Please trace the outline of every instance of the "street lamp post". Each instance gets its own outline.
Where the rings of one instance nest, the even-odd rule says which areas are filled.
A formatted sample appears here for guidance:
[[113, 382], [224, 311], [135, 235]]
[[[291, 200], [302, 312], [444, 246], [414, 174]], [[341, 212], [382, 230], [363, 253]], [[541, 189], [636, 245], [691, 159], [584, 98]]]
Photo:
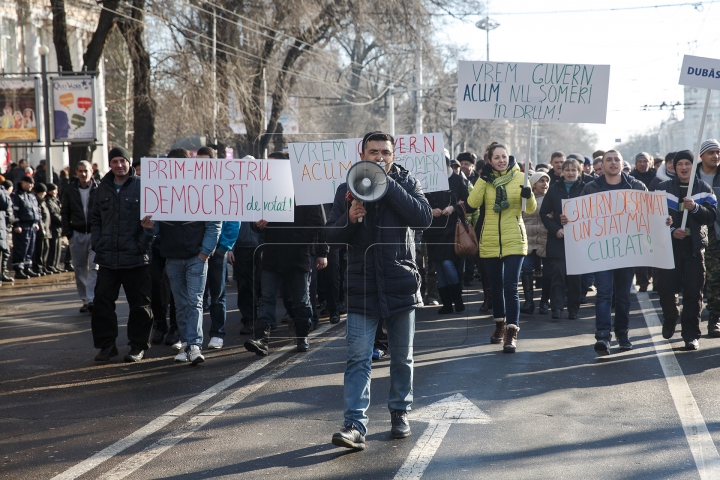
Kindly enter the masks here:
[[499, 27], [501, 25], [495, 21], [490, 19], [488, 15], [482, 19], [476, 23], [476, 27], [482, 30], [486, 30], [486, 44], [487, 46], [486, 61], [489, 61], [489, 54], [490, 50], [489, 43], [489, 32]]
[[49, 92], [47, 66], [47, 56], [49, 53], [49, 47], [42, 45], [39, 48], [39, 53], [41, 57], [42, 90], [43, 92], [43, 108], [45, 141], [46, 163], [46, 177], [48, 182], [53, 182], [53, 169], [51, 155], [50, 115], [49, 110]]

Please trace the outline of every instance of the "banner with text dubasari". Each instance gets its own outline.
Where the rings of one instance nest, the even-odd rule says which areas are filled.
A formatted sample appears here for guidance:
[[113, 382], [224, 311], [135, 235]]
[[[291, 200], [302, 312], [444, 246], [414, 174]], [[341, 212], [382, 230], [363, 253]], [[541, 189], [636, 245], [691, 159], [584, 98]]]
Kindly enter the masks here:
[[667, 210], [666, 196], [664, 192], [646, 192], [635, 190], [613, 190], [563, 200], [563, 211], [569, 222], [563, 227], [567, 274], [576, 275], [627, 267], [655, 267], [665, 269], [674, 269], [670, 228], [666, 226]]
[[469, 61], [459, 61], [457, 103], [457, 118], [466, 119], [529, 120], [570, 123], [606, 123], [610, 68], [608, 65], [532, 63]]
[[141, 158], [141, 218], [150, 214], [154, 220], [175, 221], [257, 221], [263, 219], [273, 222], [294, 222], [294, 193], [289, 160], [241, 159], [212, 159]]
[[[354, 163], [360, 160], [362, 138], [290, 143], [289, 151], [297, 205], [314, 205], [326, 203], [332, 203], [338, 186], [345, 182], [346, 173]], [[444, 157], [444, 147], [442, 134], [438, 133], [403, 135], [395, 137], [395, 163], [410, 171], [421, 182], [424, 193], [447, 190], [449, 188]]]

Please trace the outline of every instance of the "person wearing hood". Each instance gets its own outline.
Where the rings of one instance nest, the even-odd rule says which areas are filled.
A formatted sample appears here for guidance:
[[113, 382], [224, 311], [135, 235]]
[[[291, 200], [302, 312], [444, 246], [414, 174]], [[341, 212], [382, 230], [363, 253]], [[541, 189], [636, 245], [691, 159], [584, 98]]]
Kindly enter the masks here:
[[[717, 199], [711, 186], [701, 179], [691, 177], [693, 164], [695, 157], [688, 149], [677, 153], [673, 160], [676, 173], [675, 178], [661, 183], [656, 190], [666, 192], [668, 209], [672, 219], [671, 236], [675, 269], [656, 269], [656, 275], [661, 276], [659, 295], [664, 319], [663, 323], [662, 334], [665, 339], [669, 339], [674, 335], [678, 317], [681, 319], [681, 334], [687, 350], [698, 350], [699, 345], [703, 287], [705, 280], [704, 252], [708, 245], [708, 227], [712, 228], [717, 216]], [[682, 316], [679, 311], [677, 293], [682, 291], [683, 301]], [[684, 211], [688, 211], [686, 229], [681, 228]], [[692, 194], [688, 196], [688, 185], [693, 180]]]
[[677, 152], [672, 151], [666, 154], [664, 161], [657, 170], [655, 178], [653, 179], [647, 187], [649, 191], [655, 191], [658, 185], [663, 182], [671, 179], [675, 177], [675, 173], [673, 160], [675, 155]]
[[524, 185], [524, 177], [514, 157], [510, 156], [505, 145], [495, 144], [488, 151], [488, 163], [483, 167], [480, 177], [468, 198], [468, 203], [473, 209], [485, 205], [486, 214], [479, 241], [479, 256], [485, 260], [492, 287], [493, 313], [496, 328], [491, 336], [491, 343], [503, 343], [503, 352], [512, 353], [516, 352], [519, 327], [520, 304], [518, 294], [518, 285], [523, 258], [527, 255], [528, 247], [527, 236], [522, 218], [522, 202], [526, 199], [525, 213], [533, 213], [536, 209], [537, 203], [530, 187]]
[[[630, 289], [634, 274], [633, 267], [624, 267], [594, 273], [597, 291], [595, 311], [596, 319], [596, 326], [594, 351], [599, 355], [608, 355], [610, 351], [610, 346], [612, 335], [611, 331], [614, 323], [614, 330], [621, 350], [629, 350], [633, 348], [632, 344], [629, 339], [630, 302]], [[643, 191], [647, 190], [644, 184], [628, 174], [622, 171], [624, 163], [622, 156], [617, 150], [608, 150], [603, 157], [603, 174], [590, 183], [586, 184], [582, 191], [581, 195], [587, 195], [607, 191], [629, 189]], [[612, 303], [613, 291], [615, 295], [615, 317], [613, 323], [612, 312]]]
[[528, 243], [528, 254], [523, 260], [521, 277], [525, 301], [520, 309], [521, 313], [530, 314], [534, 313], [534, 272], [539, 269], [542, 261], [542, 292], [539, 313], [544, 314], [548, 313], [548, 306], [550, 287], [550, 281], [549, 270], [546, 259], [547, 230], [540, 217], [540, 213], [544, 199], [548, 190], [550, 179], [548, 174], [544, 172], [535, 172], [530, 178], [530, 185], [536, 200], [537, 206], [533, 213], [523, 212], [522, 217], [526, 228]]
[[653, 156], [646, 152], [639, 152], [635, 158], [635, 168], [631, 171], [630, 175], [642, 182], [647, 188], [656, 175], [656, 170], [652, 166]]
[[[705, 256], [706, 276], [707, 280], [706, 285], [707, 302], [706, 307], [709, 313], [708, 326], [709, 337], [720, 337], [720, 219], [716, 219], [714, 225], [708, 227], [708, 244]], [[696, 175], [711, 186], [716, 197], [720, 196], [720, 142], [715, 139], [708, 139], [701, 144], [700, 153], [701, 163], [697, 166]]]
[[456, 226], [458, 219], [464, 218], [466, 213], [473, 213], [475, 209], [466, 206], [468, 195], [468, 181], [451, 169], [452, 162], [446, 149], [445, 159], [448, 178], [449, 190], [424, 194], [432, 210], [433, 221], [429, 229], [424, 232], [423, 237], [428, 249], [428, 259], [436, 264], [439, 294], [443, 306], [438, 310], [438, 314], [453, 314], [453, 303], [457, 312], [464, 312], [465, 308], [462, 297], [462, 277], [464, 260], [456, 255], [454, 247]]

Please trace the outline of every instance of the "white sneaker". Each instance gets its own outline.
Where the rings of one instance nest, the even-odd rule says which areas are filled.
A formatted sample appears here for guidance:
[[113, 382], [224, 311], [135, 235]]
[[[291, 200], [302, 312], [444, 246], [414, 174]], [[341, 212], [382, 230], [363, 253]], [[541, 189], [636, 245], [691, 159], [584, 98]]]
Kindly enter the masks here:
[[223, 347], [224, 342], [223, 338], [217, 337], [212, 337], [209, 343], [208, 344], [208, 348], [211, 349], [219, 349]]
[[201, 352], [200, 348], [196, 345], [191, 345], [188, 355], [189, 360], [191, 361], [193, 365], [197, 365], [204, 362], [205, 359]]
[[174, 361], [177, 362], [187, 362], [188, 360], [188, 354], [183, 350], [182, 350], [175, 356]]
[[186, 349], [187, 343], [185, 342], [179, 341], [174, 344], [173, 344], [171, 348], [174, 350], [179, 351], [183, 351]]

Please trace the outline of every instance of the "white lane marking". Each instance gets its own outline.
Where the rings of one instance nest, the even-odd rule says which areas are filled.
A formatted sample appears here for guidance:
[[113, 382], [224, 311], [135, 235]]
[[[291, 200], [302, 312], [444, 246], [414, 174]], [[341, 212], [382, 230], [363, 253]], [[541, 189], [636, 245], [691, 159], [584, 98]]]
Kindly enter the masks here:
[[247, 385], [239, 388], [225, 398], [188, 420], [186, 424], [166, 435], [137, 454], [129, 458], [98, 478], [105, 480], [119, 480], [125, 478], [190, 435], [206, 425], [212, 420], [225, 412], [276, 378], [285, 373], [301, 361], [306, 361], [321, 350], [319, 346], [306, 354], [293, 356], [282, 365], [254, 380]]
[[491, 422], [491, 418], [487, 415], [460, 393], [458, 393], [422, 408], [410, 416], [413, 420], [428, 422], [429, 424], [409, 454], [407, 458], [395, 476], [393, 480], [419, 480], [440, 446], [452, 424], [459, 423], [485, 424]]
[[[143, 427], [137, 430], [126, 437], [98, 452], [84, 461], [57, 475], [51, 480], [72, 480], [88, 472], [128, 448], [163, 428], [179, 417], [191, 411], [201, 404], [276, 360], [296, 346], [291, 344], [283, 347], [266, 357], [257, 360], [247, 367], [234, 375], [222, 381], [153, 420]], [[331, 327], [329, 323], [319, 327], [311, 336], [318, 336]]]
[[662, 324], [647, 293], [637, 292], [637, 297], [653, 341], [656, 353], [668, 385], [669, 390], [679, 416], [692, 454], [701, 479], [706, 480], [716, 480], [720, 478], [720, 456], [709, 432], [682, 370], [676, 358], [669, 341], [662, 337]]

